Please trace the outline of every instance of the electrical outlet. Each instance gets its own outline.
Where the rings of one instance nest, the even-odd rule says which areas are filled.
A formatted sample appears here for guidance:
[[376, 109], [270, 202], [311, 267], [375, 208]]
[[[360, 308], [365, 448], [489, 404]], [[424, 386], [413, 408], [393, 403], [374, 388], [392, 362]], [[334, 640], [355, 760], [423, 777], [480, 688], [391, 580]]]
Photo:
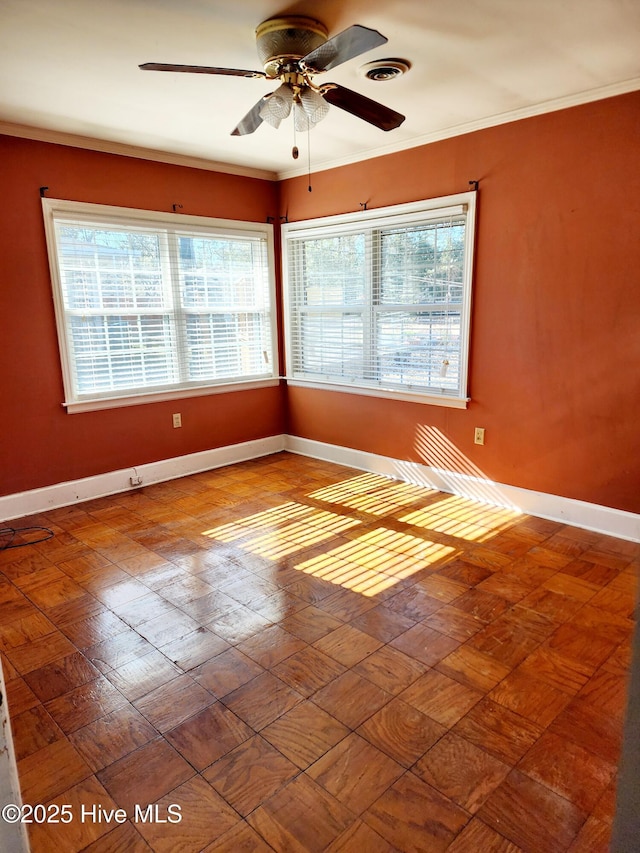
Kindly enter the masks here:
[[485, 428], [476, 427], [474, 431], [474, 443], [478, 445], [485, 445]]
[[173, 417], [173, 426], [174, 428], [178, 428], [182, 427], [181, 413], [174, 413], [172, 417]]

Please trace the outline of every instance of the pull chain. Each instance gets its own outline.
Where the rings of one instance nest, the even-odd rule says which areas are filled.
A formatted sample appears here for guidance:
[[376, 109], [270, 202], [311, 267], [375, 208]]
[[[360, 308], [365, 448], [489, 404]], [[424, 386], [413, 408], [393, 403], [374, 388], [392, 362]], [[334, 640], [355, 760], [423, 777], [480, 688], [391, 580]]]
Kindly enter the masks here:
[[292, 155], [293, 159], [298, 159], [299, 155], [299, 150], [297, 146], [296, 134], [295, 115], [295, 111], [296, 105], [294, 101], [294, 114], [293, 119], [294, 117], [293, 126], [293, 140]]
[[308, 162], [308, 192], [312, 192], [311, 179], [311, 164], [310, 141], [310, 125], [307, 128], [307, 140]]

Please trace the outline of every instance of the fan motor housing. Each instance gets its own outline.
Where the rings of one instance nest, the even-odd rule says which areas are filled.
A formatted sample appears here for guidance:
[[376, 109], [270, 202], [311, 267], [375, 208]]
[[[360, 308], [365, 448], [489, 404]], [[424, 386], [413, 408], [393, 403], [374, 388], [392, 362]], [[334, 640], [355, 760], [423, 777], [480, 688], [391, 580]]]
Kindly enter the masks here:
[[328, 31], [322, 23], [311, 18], [299, 16], [272, 18], [260, 24], [256, 30], [256, 44], [258, 55], [267, 76], [276, 78], [281, 72], [282, 66], [292, 61], [300, 59], [327, 41]]

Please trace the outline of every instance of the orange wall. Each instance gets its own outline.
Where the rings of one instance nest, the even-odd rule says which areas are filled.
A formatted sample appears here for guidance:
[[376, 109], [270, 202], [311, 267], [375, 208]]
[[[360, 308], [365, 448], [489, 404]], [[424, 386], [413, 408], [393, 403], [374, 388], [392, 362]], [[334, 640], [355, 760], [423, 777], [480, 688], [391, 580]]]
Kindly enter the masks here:
[[[314, 175], [311, 194], [306, 177], [274, 183], [0, 136], [2, 251], [0, 255], [0, 495], [11, 493], [283, 432], [413, 461], [442, 464], [458, 451], [492, 480], [640, 513], [640, 465], [638, 417], [640, 398], [640, 157], [640, 93], [635, 93], [537, 117]], [[366, 200], [370, 208], [465, 191], [471, 178], [480, 180], [470, 379], [471, 403], [466, 411], [299, 388], [239, 392], [68, 416], [61, 406], [63, 392], [38, 187], [48, 185], [50, 197], [167, 211], [177, 202], [185, 213], [257, 221], [279, 214], [294, 220], [355, 210]], [[442, 445], [429, 450], [418, 440], [426, 428]], [[473, 426], [486, 427], [486, 446], [472, 444]], [[184, 428], [172, 429], [171, 412], [182, 411]]]
[[[0, 276], [0, 496], [283, 432], [283, 393], [278, 387], [208, 396], [87, 413], [68, 415], [61, 406], [63, 391], [39, 189], [48, 185], [50, 197], [171, 212], [173, 203], [182, 204], [182, 213], [262, 222], [277, 213], [277, 185], [272, 182], [245, 178], [0, 136], [1, 235]], [[180, 410], [184, 427], [173, 430], [171, 413]]]
[[[466, 411], [301, 388], [288, 389], [288, 429], [291, 434], [403, 459], [437, 464], [457, 450], [482, 472], [491, 480], [640, 513], [640, 155], [640, 93], [635, 93], [504, 125], [357, 164], [315, 174], [309, 194], [307, 177], [281, 182], [281, 213], [292, 221], [357, 210], [362, 201], [370, 208], [467, 191], [469, 179], [480, 180], [470, 376], [471, 403]], [[417, 439], [427, 427], [443, 446], [427, 451]], [[473, 426], [486, 427], [486, 446], [473, 445]]]

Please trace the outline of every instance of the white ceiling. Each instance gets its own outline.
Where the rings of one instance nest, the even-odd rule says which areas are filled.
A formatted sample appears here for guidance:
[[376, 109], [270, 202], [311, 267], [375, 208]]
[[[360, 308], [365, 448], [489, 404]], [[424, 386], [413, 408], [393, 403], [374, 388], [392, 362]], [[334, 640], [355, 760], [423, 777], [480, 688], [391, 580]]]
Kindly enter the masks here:
[[[517, 118], [640, 88], [640, 0], [297, 0], [38, 0], [0, 0], [0, 131], [120, 152], [126, 145], [149, 149], [149, 156], [176, 162], [209, 161], [207, 165], [225, 164], [228, 171], [286, 177], [306, 170], [306, 135], [298, 139], [302, 159], [292, 161], [293, 128], [290, 118], [277, 131], [265, 123], [251, 136], [232, 137], [229, 132], [261, 96], [276, 88], [277, 83], [248, 78], [144, 72], [137, 68], [143, 62], [210, 65], [261, 70], [255, 48], [254, 28], [266, 18], [286, 14], [308, 15], [324, 22], [332, 36], [355, 23], [378, 29], [389, 42], [321, 76], [322, 82], [331, 80], [381, 102], [408, 116], [401, 128], [385, 133], [334, 107], [310, 135], [313, 170], [366, 158]], [[383, 83], [370, 82], [357, 74], [360, 66], [370, 60], [396, 57], [410, 60], [412, 68], [404, 77]]]

